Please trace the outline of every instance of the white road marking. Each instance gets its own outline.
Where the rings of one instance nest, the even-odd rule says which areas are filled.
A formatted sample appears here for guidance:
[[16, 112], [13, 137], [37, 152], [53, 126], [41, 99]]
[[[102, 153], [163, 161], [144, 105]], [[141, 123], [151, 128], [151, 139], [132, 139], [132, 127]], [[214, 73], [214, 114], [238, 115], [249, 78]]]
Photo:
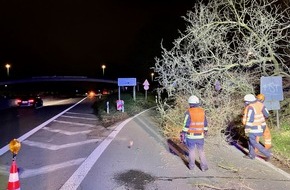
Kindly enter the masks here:
[[0, 174], [9, 175], [10, 171], [9, 173], [10, 170], [9, 169], [10, 167], [9, 166], [1, 165], [0, 168]]
[[22, 178], [27, 178], [39, 175], [44, 174], [68, 167], [81, 164], [85, 159], [86, 158], [81, 158], [73, 160], [72, 160], [61, 163], [51, 165], [47, 165], [43, 167], [41, 167], [34, 169], [25, 169], [19, 176]]
[[47, 143], [38, 142], [26, 140], [22, 142], [24, 144], [30, 146], [46, 149], [53, 150], [58, 150], [71, 147], [87, 144], [91, 143], [95, 143], [100, 141], [100, 139], [91, 139], [91, 140], [76, 142], [77, 143], [72, 143], [60, 145], [56, 145]]
[[63, 124], [67, 124], [79, 126], [96, 127], [96, 125], [81, 123], [71, 122], [58, 120], [54, 120], [53, 122], [62, 123]]
[[[44, 101], [43, 105], [46, 106], [56, 105], [60, 105], [64, 104], [69, 101], [70, 101], [70, 97], [69, 99], [61, 100], [53, 100], [49, 102]], [[85, 97], [84, 99], [86, 99]]]
[[71, 118], [76, 119], [89, 120], [95, 121], [98, 119], [94, 118], [91, 118], [83, 117], [71, 116], [63, 115], [59, 117]]
[[71, 135], [69, 136], [73, 135], [82, 134], [87, 134], [91, 132], [91, 130], [79, 131], [74, 132], [66, 131], [58, 129], [52, 129], [48, 127], [43, 127], [43, 129], [51, 132], [59, 133], [67, 135]]
[[90, 116], [94, 116], [94, 114], [83, 113], [71, 112], [67, 112], [67, 114], [80, 115]]
[[148, 110], [146, 110], [132, 117], [127, 119], [117, 126], [113, 132], [96, 148], [81, 165], [67, 181], [59, 190], [76, 190], [79, 186], [90, 170], [97, 161], [101, 155], [116, 136], [125, 125], [134, 118]]
[[[46, 121], [40, 125], [36, 127], [30, 131], [26, 133], [17, 139], [20, 142], [24, 141], [26, 139], [35, 133], [39, 130], [43, 128], [43, 127], [47, 125], [66, 112], [74, 107], [79, 104], [87, 98], [86, 96], [85, 98], [84, 98], [75, 104], [68, 108], [62, 112], [56, 115], [50, 119]], [[5, 146], [0, 149], [0, 156], [7, 152], [9, 149], [9, 144]]]

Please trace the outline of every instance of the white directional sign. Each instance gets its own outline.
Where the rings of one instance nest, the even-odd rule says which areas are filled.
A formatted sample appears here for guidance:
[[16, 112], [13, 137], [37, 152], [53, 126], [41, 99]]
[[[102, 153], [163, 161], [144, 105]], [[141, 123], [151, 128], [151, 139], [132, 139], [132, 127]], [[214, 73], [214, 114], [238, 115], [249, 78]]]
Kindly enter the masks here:
[[149, 85], [150, 85], [147, 79], [146, 79], [143, 84], [144, 88], [144, 90], [148, 90], [149, 89]]

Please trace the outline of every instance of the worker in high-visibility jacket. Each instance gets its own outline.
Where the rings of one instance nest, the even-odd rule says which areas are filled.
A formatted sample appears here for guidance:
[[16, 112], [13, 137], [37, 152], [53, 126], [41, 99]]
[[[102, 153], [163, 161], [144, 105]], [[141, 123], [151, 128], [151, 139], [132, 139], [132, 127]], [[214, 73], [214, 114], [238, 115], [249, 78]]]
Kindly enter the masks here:
[[261, 153], [265, 155], [265, 160], [267, 161], [271, 158], [271, 153], [266, 149], [261, 144], [256, 141], [256, 138], [262, 136], [266, 126], [265, 118], [269, 117], [269, 113], [264, 104], [257, 100], [255, 96], [252, 94], [248, 94], [244, 96], [245, 107], [242, 122], [244, 126], [245, 124], [245, 133], [248, 137], [249, 153], [246, 157], [247, 158], [253, 159], [256, 157], [255, 148], [257, 148]]
[[[264, 143], [264, 145], [266, 149], [270, 149], [272, 145], [271, 144], [271, 135], [270, 130], [267, 124], [266, 127], [263, 133]], [[265, 96], [262, 94], [258, 94], [256, 97], [258, 101], [261, 101], [259, 102], [264, 103], [265, 100]], [[257, 138], [257, 142], [259, 142], [260, 138], [258, 136]]]
[[207, 125], [207, 121], [205, 113], [205, 110], [201, 107], [200, 106], [200, 102], [198, 97], [194, 96], [190, 96], [188, 100], [189, 105], [189, 109], [186, 111], [185, 115], [183, 128], [181, 134], [180, 132], [181, 139], [186, 145], [188, 149], [189, 153], [189, 162], [188, 166], [191, 171], [195, 168], [195, 148], [197, 148], [199, 154], [200, 162], [200, 168], [203, 172], [207, 170], [208, 170], [208, 166], [204, 150], [204, 137], [207, 136], [207, 132], [208, 130]]

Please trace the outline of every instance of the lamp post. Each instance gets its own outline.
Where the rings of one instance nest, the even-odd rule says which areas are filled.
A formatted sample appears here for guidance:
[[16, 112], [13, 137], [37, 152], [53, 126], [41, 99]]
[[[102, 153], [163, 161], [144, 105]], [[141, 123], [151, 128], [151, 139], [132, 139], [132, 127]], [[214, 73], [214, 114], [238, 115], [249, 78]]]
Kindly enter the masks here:
[[7, 70], [7, 75], [9, 78], [9, 70], [11, 66], [10, 64], [6, 64], [5, 66]]
[[102, 65], [101, 67], [103, 71], [103, 77], [104, 75], [104, 71], [106, 67], [106, 65]]
[[151, 73], [151, 81], [153, 81], [154, 73]]

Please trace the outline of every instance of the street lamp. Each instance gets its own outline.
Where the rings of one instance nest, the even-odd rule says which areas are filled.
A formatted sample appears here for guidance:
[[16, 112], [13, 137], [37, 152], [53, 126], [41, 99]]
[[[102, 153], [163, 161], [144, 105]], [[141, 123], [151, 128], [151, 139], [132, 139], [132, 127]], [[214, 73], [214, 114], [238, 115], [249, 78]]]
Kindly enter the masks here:
[[154, 73], [151, 73], [151, 81], [153, 81]]
[[104, 71], [106, 67], [106, 65], [102, 65], [101, 67], [103, 71], [103, 77], [104, 75]]
[[10, 64], [6, 64], [5, 66], [7, 70], [7, 75], [9, 78], [9, 70], [11, 66]]

